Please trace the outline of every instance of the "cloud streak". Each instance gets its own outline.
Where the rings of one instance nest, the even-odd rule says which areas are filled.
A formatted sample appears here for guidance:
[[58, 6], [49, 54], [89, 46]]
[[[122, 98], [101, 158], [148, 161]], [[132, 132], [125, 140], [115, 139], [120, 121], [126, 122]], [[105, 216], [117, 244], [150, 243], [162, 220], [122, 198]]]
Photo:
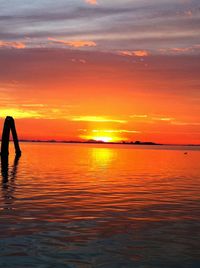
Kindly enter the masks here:
[[120, 130], [116, 130], [110, 129], [112, 130], [92, 130], [93, 133], [102, 133], [100, 134], [105, 133], [103, 134], [108, 133], [140, 133], [140, 131], [132, 130], [126, 130], [124, 129]]
[[76, 48], [85, 47], [95, 47], [97, 44], [93, 41], [79, 40], [69, 41], [61, 40], [53, 38], [48, 38], [48, 40], [54, 43], [62, 44], [68, 46]]
[[68, 118], [73, 121], [82, 122], [80, 121], [86, 122], [90, 122], [103, 123], [107, 122], [114, 123], [118, 123], [123, 124], [128, 122], [125, 120], [109, 118], [110, 117], [96, 116], [75, 116], [71, 118]]
[[11, 48], [20, 49], [24, 49], [26, 47], [25, 43], [21, 42], [8, 41], [4, 41], [0, 40], [0, 48]]
[[[41, 45], [48, 48], [49, 45], [55, 45], [63, 41], [63, 45], [74, 47], [76, 48], [81, 46], [81, 44], [71, 43], [75, 40], [95, 40], [98, 44], [98, 49], [109, 51], [122, 51], [126, 52], [127, 56], [145, 56], [149, 52], [158, 54], [160, 49], [171, 49], [184, 47], [178, 51], [167, 51], [167, 53], [182, 54], [199, 53], [199, 49], [188, 50], [183, 48], [191, 47], [199, 43], [199, 14], [198, 9], [199, 3], [195, 0], [174, 2], [170, 0], [162, 1], [129, 1], [125, 0], [122, 5], [121, 1], [116, 0], [114, 5], [110, 5], [109, 1], [102, 1], [102, 4], [97, 5], [97, 1], [92, 0], [88, 1], [88, 5], [83, 4], [87, 1], [71, 1], [69, 5], [62, 1], [49, 1], [48, 9], [43, 12], [46, 1], [43, 0], [31, 3], [27, 5], [25, 0], [20, 0], [20, 5], [12, 5], [9, 3], [6, 5], [0, 4], [0, 15], [1, 27], [0, 40], [19, 42], [19, 40], [25, 37], [30, 37], [34, 39], [34, 42], [30, 42], [29, 46], [34, 47]], [[54, 37], [56, 40], [50, 44], [46, 39], [50, 36]], [[95, 44], [89, 43], [82, 46], [93, 48]], [[62, 37], [62, 40], [55, 37]], [[66, 38], [70, 41], [65, 42]]]
[[85, 0], [86, 3], [93, 5], [97, 5], [97, 0]]
[[146, 57], [150, 55], [150, 53], [146, 50], [140, 50], [130, 51], [126, 50], [124, 51], [120, 51], [119, 54], [125, 56], [129, 56], [142, 57]]

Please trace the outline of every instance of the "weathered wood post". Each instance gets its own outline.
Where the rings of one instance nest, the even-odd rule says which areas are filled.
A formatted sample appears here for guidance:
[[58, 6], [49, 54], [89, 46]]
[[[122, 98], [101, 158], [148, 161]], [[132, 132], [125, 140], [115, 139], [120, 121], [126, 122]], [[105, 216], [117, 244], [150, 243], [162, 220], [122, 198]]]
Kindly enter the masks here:
[[9, 153], [9, 147], [10, 131], [10, 117], [6, 117], [5, 122], [4, 120], [4, 125], [3, 130], [1, 144], [1, 156], [5, 156], [6, 157]]
[[13, 139], [15, 148], [15, 152], [16, 156], [21, 156], [21, 150], [20, 150], [18, 138], [16, 129], [14, 120], [11, 116], [10, 123], [10, 125]]
[[21, 156], [21, 151], [19, 145], [18, 138], [15, 126], [15, 123], [13, 118], [9, 116], [7, 116], [5, 120], [3, 129], [1, 145], [1, 157], [7, 156], [9, 153], [9, 147], [10, 131], [12, 132], [13, 142], [14, 140], [15, 152], [16, 156]]

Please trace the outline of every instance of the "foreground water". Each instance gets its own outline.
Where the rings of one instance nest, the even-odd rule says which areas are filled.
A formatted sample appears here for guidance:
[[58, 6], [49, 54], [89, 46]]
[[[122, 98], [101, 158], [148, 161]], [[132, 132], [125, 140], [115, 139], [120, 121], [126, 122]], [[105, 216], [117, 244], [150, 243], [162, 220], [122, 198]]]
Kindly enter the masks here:
[[18, 161], [14, 159], [14, 154], [10, 153], [9, 164], [1, 162], [0, 221], [0, 267], [18, 268], [41, 267], [120, 267], [163, 268], [167, 267], [194, 268], [200, 267], [200, 208], [200, 152], [197, 147], [185, 148], [177, 147], [143, 146], [66, 144], [22, 143], [23, 155]]

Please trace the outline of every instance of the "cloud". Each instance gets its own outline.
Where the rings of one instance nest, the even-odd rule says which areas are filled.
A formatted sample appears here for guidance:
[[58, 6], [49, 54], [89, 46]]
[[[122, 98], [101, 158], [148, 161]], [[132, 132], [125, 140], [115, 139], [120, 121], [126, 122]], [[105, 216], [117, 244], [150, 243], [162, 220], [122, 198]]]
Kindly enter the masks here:
[[200, 122], [185, 122], [175, 121], [177, 122], [172, 122], [173, 125], [182, 126], [200, 126]]
[[92, 5], [96, 5], [97, 4], [97, 0], [85, 0], [85, 2], [91, 4]]
[[69, 46], [77, 48], [82, 47], [95, 47], [97, 44], [93, 41], [85, 41], [81, 40], [69, 41], [62, 40], [51, 38], [49, 38], [47, 39], [55, 43], [59, 43]]
[[40, 118], [41, 116], [37, 111], [29, 110], [20, 109], [16, 108], [0, 108], [0, 111], [1, 117], [12, 116], [15, 118], [21, 119], [24, 118]]
[[192, 48], [188, 47], [189, 48], [172, 48], [171, 51], [176, 53], [177, 52], [178, 53], [190, 51]]
[[109, 122], [120, 123], [124, 123], [128, 122], [126, 120], [114, 119], [106, 117], [100, 116], [75, 116], [71, 118], [71, 121], [75, 121], [82, 122], [80, 121], [87, 122]]
[[146, 118], [149, 116], [145, 114], [133, 114], [135, 115], [130, 115], [130, 118]]
[[130, 56], [143, 57], [149, 56], [151, 54], [146, 50], [135, 50], [133, 51], [127, 50], [123, 51], [120, 51], [120, 53], [119, 51], [120, 55], [126, 56]]
[[[124, 6], [119, 0], [115, 1], [115, 5], [111, 5], [108, 0], [101, 6], [99, 0], [87, 0], [77, 1], [70, 1], [70, 5], [65, 1], [49, 1], [48, 8], [44, 13], [46, 0], [37, 1], [37, 3], [26, 5], [26, 0], [20, 0], [20, 2], [25, 4], [16, 5], [9, 3], [6, 5], [0, 4], [1, 13], [0, 17], [1, 27], [0, 39], [17, 41], [24, 36], [34, 38], [34, 42], [29, 45], [36, 48], [42, 44], [46, 45], [46, 39], [50, 36], [57, 38], [66, 36], [70, 40], [89, 40], [87, 39], [97, 40], [103, 50], [116, 51], [122, 50], [127, 51], [135, 51], [136, 55], [141, 50], [156, 51], [160, 48], [165, 48], [184, 46], [191, 46], [199, 40], [199, 23], [198, 4], [197, 0], [188, 1], [183, 3], [180, 0], [175, 3], [171, 0], [160, 1], [156, 0], [154, 3], [146, 1], [125, 1]], [[98, 9], [95, 5], [99, 3]]]
[[170, 123], [174, 121], [175, 119], [176, 118], [166, 116], [154, 115], [139, 114], [136, 114], [128, 116], [131, 118], [137, 119], [141, 121], [142, 119], [142, 121], [145, 120], [147, 122], [151, 123], [157, 121], [166, 122], [170, 122]]
[[159, 121], [166, 121], [167, 122], [175, 120], [175, 118], [167, 117], [152, 117], [152, 120]]
[[91, 131], [94, 133], [142, 133], [140, 131], [132, 130], [126, 130], [125, 129], [119, 130], [112, 130], [114, 129], [108, 130], [95, 130], [97, 129]]
[[26, 47], [25, 44], [26, 43], [20, 42], [5, 41], [0, 40], [0, 47], [6, 48], [5, 47], [11, 48], [22, 49]]
[[42, 107], [41, 108], [45, 107], [45, 104], [37, 103], [33, 104], [35, 103], [31, 104], [23, 104], [20, 106], [24, 107], [33, 108], [37, 108], [40, 107], [38, 108]]
[[177, 54], [181, 54], [189, 52], [199, 52], [200, 46], [199, 44], [194, 44], [193, 46], [185, 47], [176, 47], [165, 49], [159, 49], [160, 52], [164, 53]]
[[74, 63], [78, 63], [85, 64], [86, 62], [86, 60], [84, 59], [76, 59], [74, 58], [70, 60]]
[[186, 10], [184, 13], [185, 16], [190, 17], [193, 15], [193, 11], [191, 10]]

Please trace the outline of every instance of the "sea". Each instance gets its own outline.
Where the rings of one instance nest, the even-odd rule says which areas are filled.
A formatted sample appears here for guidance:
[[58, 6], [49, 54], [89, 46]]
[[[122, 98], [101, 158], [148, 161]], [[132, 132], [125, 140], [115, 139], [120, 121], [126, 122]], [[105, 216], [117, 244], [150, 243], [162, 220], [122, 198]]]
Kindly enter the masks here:
[[200, 147], [192, 146], [160, 146], [96, 144], [32, 143], [21, 143], [22, 155], [20, 159], [15, 158], [14, 149], [11, 143], [9, 158], [1, 161], [0, 196], [0, 267], [5, 268], [88, 268], [93, 267], [104, 268], [200, 268]]

